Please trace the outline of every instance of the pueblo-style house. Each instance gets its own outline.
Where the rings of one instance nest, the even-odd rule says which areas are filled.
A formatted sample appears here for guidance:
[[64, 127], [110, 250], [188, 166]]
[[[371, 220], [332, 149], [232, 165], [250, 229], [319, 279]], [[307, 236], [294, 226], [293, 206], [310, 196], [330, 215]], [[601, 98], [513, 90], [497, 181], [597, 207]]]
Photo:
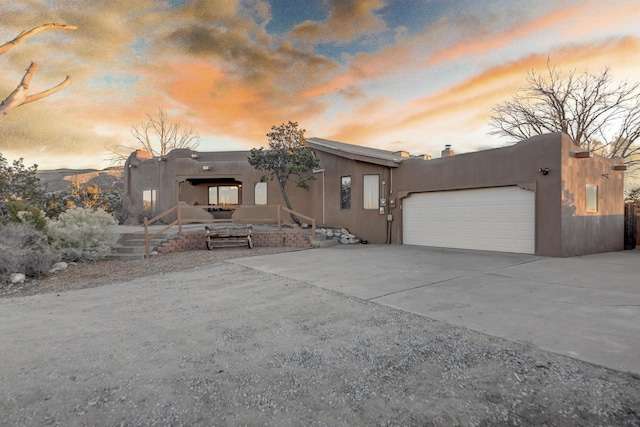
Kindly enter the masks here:
[[[413, 156], [405, 152], [392, 152], [318, 138], [307, 138], [309, 148], [320, 161], [308, 191], [289, 184], [286, 188], [294, 210], [315, 219], [319, 226], [343, 227], [372, 244], [400, 244], [511, 252], [563, 257], [622, 250], [624, 235], [623, 172], [625, 168], [622, 159], [609, 159], [594, 155], [576, 146], [561, 132], [532, 137], [508, 147], [455, 155], [448, 145], [437, 160], [424, 155]], [[181, 149], [170, 152], [166, 157], [152, 158], [149, 153], [138, 151], [131, 154], [125, 165], [125, 208], [132, 219], [139, 220], [144, 215], [151, 217], [181, 204], [211, 206], [216, 208], [198, 210], [202, 216], [228, 220], [240, 206], [284, 205], [277, 182], [263, 179], [264, 172], [255, 170], [247, 161], [250, 152], [203, 152]]]

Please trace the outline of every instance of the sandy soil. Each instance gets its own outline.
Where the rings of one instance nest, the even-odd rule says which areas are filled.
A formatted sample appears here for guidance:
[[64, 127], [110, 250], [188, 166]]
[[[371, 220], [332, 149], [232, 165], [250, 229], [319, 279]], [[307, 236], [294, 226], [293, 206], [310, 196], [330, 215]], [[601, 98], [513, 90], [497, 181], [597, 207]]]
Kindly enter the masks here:
[[74, 266], [67, 271], [0, 300], [0, 425], [370, 425], [479, 426], [522, 425], [553, 426], [640, 425], [640, 378], [614, 371], [308, 285], [225, 262], [223, 252], [196, 251], [127, 264], [111, 261], [91, 266]]
[[244, 247], [232, 247], [221, 249], [170, 253], [156, 256], [146, 259], [131, 260], [111, 258], [92, 263], [80, 264], [72, 263], [67, 270], [29, 280], [24, 283], [4, 286], [0, 285], [0, 298], [24, 296], [89, 288], [127, 281], [153, 274], [166, 273], [187, 270], [197, 267], [211, 265], [229, 259], [248, 257], [301, 250], [297, 248], [277, 247], [258, 247], [251, 249]]

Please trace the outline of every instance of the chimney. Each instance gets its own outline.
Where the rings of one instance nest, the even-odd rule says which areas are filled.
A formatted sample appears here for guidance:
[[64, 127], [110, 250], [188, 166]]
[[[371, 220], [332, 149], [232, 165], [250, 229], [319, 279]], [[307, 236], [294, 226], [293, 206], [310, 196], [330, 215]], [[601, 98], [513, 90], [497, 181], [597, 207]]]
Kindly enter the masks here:
[[451, 146], [450, 144], [446, 144], [444, 149], [441, 153], [441, 157], [448, 157], [454, 155], [454, 151], [452, 149], [451, 151]]

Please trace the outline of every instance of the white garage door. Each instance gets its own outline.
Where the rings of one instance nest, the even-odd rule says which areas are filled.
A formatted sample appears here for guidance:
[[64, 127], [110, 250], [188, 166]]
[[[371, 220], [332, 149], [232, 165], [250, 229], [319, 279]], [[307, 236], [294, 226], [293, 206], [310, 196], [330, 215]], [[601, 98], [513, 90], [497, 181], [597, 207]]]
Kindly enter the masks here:
[[522, 253], [535, 253], [535, 192], [514, 186], [412, 194], [403, 200], [403, 244]]

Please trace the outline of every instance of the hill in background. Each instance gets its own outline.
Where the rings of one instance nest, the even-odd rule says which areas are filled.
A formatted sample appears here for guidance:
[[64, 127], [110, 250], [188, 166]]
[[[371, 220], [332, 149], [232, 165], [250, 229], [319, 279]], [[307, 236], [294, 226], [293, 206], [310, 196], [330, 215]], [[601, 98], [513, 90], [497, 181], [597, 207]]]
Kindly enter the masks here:
[[107, 191], [122, 188], [123, 184], [123, 173], [124, 169], [121, 167], [115, 167], [102, 170], [88, 169], [82, 169], [78, 170], [72, 169], [62, 169], [37, 171], [36, 175], [45, 187], [47, 193], [62, 191], [71, 191], [74, 179], [80, 185], [87, 187], [97, 184], [100, 189]]

